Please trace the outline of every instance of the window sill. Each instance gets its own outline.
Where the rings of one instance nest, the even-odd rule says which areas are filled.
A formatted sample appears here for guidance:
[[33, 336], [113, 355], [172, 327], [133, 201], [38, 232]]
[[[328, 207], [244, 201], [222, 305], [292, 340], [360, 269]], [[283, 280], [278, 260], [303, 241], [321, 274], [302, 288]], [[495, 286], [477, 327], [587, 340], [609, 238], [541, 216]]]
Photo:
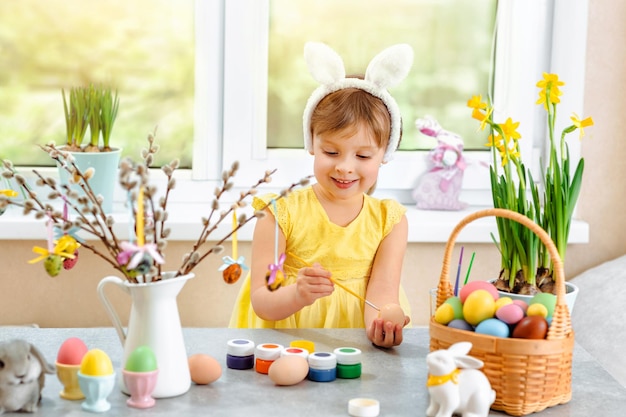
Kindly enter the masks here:
[[[446, 243], [454, 227], [466, 216], [476, 211], [487, 208], [483, 206], [471, 206], [461, 211], [443, 211], [417, 210], [414, 205], [407, 205], [407, 217], [409, 224], [409, 231], [408, 242], [413, 243]], [[206, 215], [206, 204], [196, 203], [177, 204], [171, 203], [169, 209], [169, 218], [167, 224], [172, 230], [169, 240], [176, 241], [196, 240], [200, 234], [201, 217]], [[45, 239], [45, 231], [44, 220], [38, 220], [31, 216], [23, 216], [20, 209], [11, 206], [0, 218], [0, 240], [40, 240]], [[475, 220], [464, 227], [458, 237], [457, 242], [474, 243], [492, 243], [491, 234], [497, 235], [495, 218], [489, 217]], [[114, 207], [113, 216], [115, 220], [114, 231], [120, 239], [128, 239], [128, 228], [129, 216], [121, 203]], [[569, 244], [589, 243], [589, 224], [583, 221], [575, 220], [571, 226]], [[253, 221], [238, 231], [238, 240], [243, 241], [251, 241], [253, 232]], [[216, 240], [229, 233], [231, 222], [225, 219], [212, 235]]]

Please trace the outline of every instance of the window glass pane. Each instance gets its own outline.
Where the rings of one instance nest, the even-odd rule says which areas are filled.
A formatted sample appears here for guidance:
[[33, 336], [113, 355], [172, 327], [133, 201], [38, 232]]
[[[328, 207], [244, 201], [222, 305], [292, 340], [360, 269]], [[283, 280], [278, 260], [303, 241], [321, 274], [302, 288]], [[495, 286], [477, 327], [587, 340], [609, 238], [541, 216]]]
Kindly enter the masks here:
[[302, 53], [304, 43], [309, 40], [326, 42], [342, 56], [348, 74], [363, 72], [373, 56], [384, 48], [395, 43], [409, 43], [415, 49], [414, 65], [408, 78], [399, 86], [391, 90], [401, 109], [403, 116], [403, 136], [401, 149], [431, 149], [435, 140], [419, 133], [415, 127], [415, 119], [431, 114], [447, 129], [463, 136], [466, 149], [484, 149], [486, 132], [476, 133], [477, 125], [470, 117], [471, 113], [466, 106], [467, 100], [474, 94], [486, 94], [488, 90], [496, 0], [341, 0], [270, 0], [270, 8], [268, 107], [268, 148], [302, 148], [302, 112], [308, 96], [317, 85], [304, 65]]
[[184, 166], [190, 167], [193, 141], [194, 57], [194, 0], [87, 0], [77, 1], [55, 0], [9, 0], [0, 2], [0, 157], [10, 159], [19, 165], [50, 165], [49, 157], [36, 146], [52, 141], [59, 145], [65, 142], [65, 124], [61, 89], [90, 84], [110, 84], [118, 89], [120, 101], [118, 118], [112, 132], [111, 145], [123, 148], [123, 154], [136, 157], [146, 144], [146, 135], [158, 126], [157, 139], [161, 147], [156, 165], [168, 162], [175, 157], [180, 158]]

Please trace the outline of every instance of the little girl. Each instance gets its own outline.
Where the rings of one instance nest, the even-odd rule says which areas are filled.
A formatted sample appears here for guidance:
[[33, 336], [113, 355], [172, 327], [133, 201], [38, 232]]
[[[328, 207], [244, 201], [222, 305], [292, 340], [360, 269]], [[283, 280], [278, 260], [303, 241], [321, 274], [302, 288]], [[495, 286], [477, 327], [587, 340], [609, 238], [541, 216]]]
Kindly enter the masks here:
[[[254, 199], [253, 207], [258, 210], [271, 201], [264, 217], [257, 220], [252, 243], [251, 273], [243, 283], [230, 323], [231, 327], [309, 328], [361, 327], [366, 329], [366, 335], [376, 346], [389, 347], [401, 344], [403, 327], [409, 323], [409, 304], [400, 285], [402, 263], [406, 248], [408, 228], [404, 207], [394, 200], [379, 200], [368, 195], [375, 187], [380, 166], [388, 162], [399, 144], [401, 135], [401, 118], [397, 104], [385, 88], [395, 85], [405, 78], [412, 64], [413, 52], [408, 45], [395, 45], [378, 54], [369, 65], [364, 79], [346, 78], [342, 59], [325, 44], [306, 43], [305, 58], [311, 74], [321, 84], [308, 100], [303, 117], [305, 147], [314, 158], [315, 184], [292, 192], [282, 199], [273, 194]], [[406, 316], [403, 324], [384, 323], [375, 309], [339, 286], [335, 287], [331, 277], [379, 308], [391, 303], [401, 304]], [[277, 290], [268, 289], [266, 277], [269, 265], [276, 262], [275, 237], [276, 221], [279, 227], [277, 253], [286, 255], [283, 266], [285, 280]]]

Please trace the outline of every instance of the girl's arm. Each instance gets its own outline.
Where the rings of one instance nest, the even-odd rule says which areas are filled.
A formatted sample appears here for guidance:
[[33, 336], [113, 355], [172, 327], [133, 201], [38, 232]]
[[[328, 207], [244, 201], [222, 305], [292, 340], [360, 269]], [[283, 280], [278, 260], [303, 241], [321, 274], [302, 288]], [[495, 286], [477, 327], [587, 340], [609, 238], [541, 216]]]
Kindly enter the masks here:
[[[405, 215], [394, 227], [391, 232], [382, 240], [375, 257], [370, 278], [366, 292], [366, 299], [380, 308], [389, 303], [399, 304], [399, 295], [401, 275], [404, 256], [406, 251], [408, 236], [408, 222]], [[393, 326], [391, 322], [384, 323], [378, 316], [378, 311], [366, 305], [364, 316], [365, 324], [368, 338], [377, 346], [388, 347], [399, 345], [402, 341], [402, 325]], [[404, 325], [408, 324], [410, 318], [406, 316]]]
[[[333, 285], [329, 279], [330, 273], [318, 265], [303, 268], [299, 271], [296, 284], [283, 286], [274, 291], [270, 291], [266, 286], [266, 275], [270, 264], [275, 263], [275, 233], [276, 221], [269, 209], [265, 209], [265, 216], [257, 219], [252, 243], [251, 280], [251, 303], [256, 314], [264, 320], [273, 321], [285, 319], [300, 310], [304, 307], [311, 304], [318, 298], [329, 295], [333, 290]], [[279, 229], [278, 238], [278, 255], [284, 253], [286, 245], [284, 234]]]

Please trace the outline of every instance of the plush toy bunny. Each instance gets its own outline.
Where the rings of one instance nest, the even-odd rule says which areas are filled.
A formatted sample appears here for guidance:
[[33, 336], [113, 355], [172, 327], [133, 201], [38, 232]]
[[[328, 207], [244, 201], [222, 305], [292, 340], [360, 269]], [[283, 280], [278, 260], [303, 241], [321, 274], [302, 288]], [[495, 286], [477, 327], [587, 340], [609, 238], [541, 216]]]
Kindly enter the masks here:
[[35, 412], [41, 399], [41, 391], [44, 385], [45, 373], [52, 374], [56, 371], [54, 366], [48, 363], [38, 349], [33, 345], [24, 340], [16, 339], [0, 342], [0, 414], [17, 411]]
[[461, 210], [467, 207], [466, 203], [459, 201], [459, 197], [462, 187], [463, 177], [466, 164], [463, 154], [463, 140], [459, 135], [445, 130], [431, 115], [416, 120], [416, 126], [422, 134], [437, 138], [437, 146], [429, 152], [430, 169], [422, 175], [417, 186], [413, 191], [412, 195], [417, 204], [417, 208], [428, 210]]
[[468, 342], [459, 342], [452, 345], [446, 350], [433, 351], [426, 356], [426, 361], [429, 373], [427, 384], [430, 400], [426, 413], [427, 417], [451, 417], [454, 413], [466, 417], [487, 417], [491, 406], [495, 400], [496, 394], [485, 375], [479, 369], [484, 365], [482, 361], [467, 355], [473, 345]]

